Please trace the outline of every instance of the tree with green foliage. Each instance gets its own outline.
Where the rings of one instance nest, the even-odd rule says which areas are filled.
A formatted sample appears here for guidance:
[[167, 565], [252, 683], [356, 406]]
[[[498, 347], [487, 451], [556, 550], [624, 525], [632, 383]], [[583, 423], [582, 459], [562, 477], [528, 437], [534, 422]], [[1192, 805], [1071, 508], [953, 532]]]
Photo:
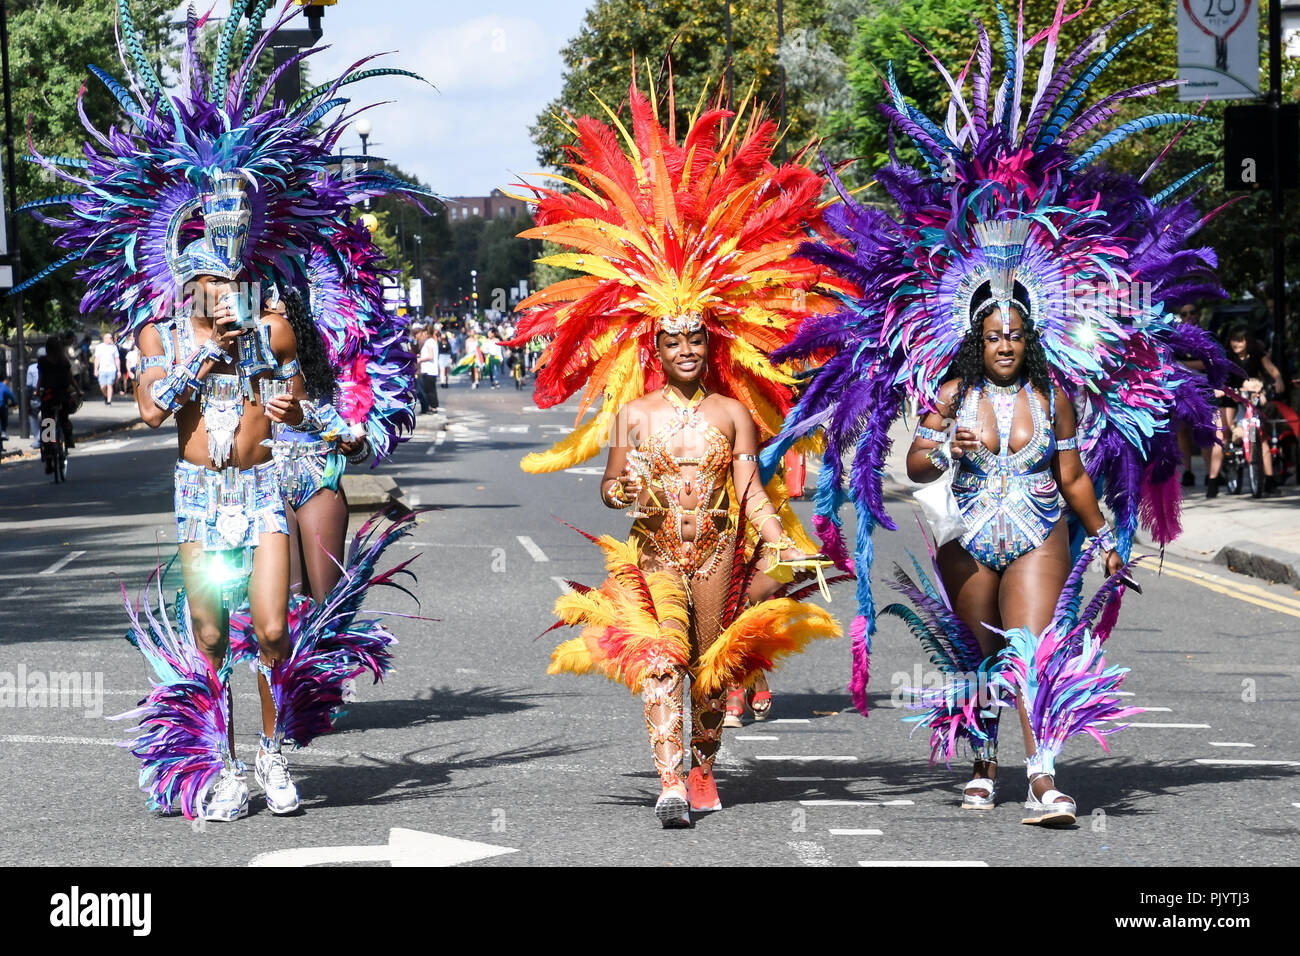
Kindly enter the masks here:
[[[78, 93], [84, 89], [83, 106], [87, 115], [102, 128], [127, 122], [118, 102], [88, 70], [90, 63], [121, 80], [123, 72], [115, 41], [116, 5], [104, 0], [12, 0], [8, 5], [8, 24], [14, 147], [16, 165], [15, 188], [19, 204], [65, 190], [37, 166], [22, 162], [28, 139], [44, 154], [80, 155], [87, 135], [77, 114]], [[51, 276], [24, 295], [24, 320], [34, 333], [74, 326], [80, 318], [79, 300], [83, 290], [71, 267]], [[131, 9], [145, 50], [153, 57], [156, 68], [173, 61], [173, 46], [170, 16], [176, 4], [167, 0], [132, 0]], [[58, 259], [63, 252], [54, 248], [47, 229], [24, 214], [14, 218], [21, 250], [24, 277], [29, 277]], [[13, 300], [0, 299], [0, 323], [7, 333], [13, 326]]]

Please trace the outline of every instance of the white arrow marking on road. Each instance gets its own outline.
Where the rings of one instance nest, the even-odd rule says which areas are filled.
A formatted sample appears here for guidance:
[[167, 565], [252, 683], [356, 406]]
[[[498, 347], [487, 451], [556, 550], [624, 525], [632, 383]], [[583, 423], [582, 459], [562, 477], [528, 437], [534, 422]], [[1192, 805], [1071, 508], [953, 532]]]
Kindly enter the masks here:
[[541, 549], [529, 536], [517, 536], [517, 540], [521, 545], [525, 549], [535, 562], [541, 563], [549, 560], [545, 553]]
[[1250, 748], [1254, 748], [1256, 745], [1244, 742], [1208, 742], [1210, 746], [1221, 747]]
[[42, 575], [50, 575], [55, 573], [80, 556], [86, 554], [85, 549], [71, 552], [60, 559], [50, 566], [39, 573]]
[[857, 862], [859, 866], [866, 867], [963, 867], [974, 868], [979, 867], [988, 868], [987, 862], [976, 860], [940, 860], [918, 861], [884, 860], [865, 860]]
[[401, 828], [391, 828], [387, 846], [343, 846], [299, 848], [275, 851], [255, 856], [248, 865], [252, 867], [285, 866], [312, 866], [338, 863], [390, 861], [393, 866], [452, 866], [516, 852], [515, 848], [508, 848]]
[[562, 593], [568, 593], [573, 590], [566, 580], [564, 578], [557, 576], [552, 576], [551, 580], [555, 583]]

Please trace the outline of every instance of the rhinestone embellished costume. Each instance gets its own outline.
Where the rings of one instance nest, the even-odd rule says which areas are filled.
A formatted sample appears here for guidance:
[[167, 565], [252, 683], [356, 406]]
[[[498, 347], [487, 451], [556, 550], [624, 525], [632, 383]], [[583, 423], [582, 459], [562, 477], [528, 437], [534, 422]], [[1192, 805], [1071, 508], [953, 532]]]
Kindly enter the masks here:
[[[1045, 415], [1041, 402], [1026, 385], [1003, 387], [987, 382], [969, 390], [962, 404], [958, 420], [960, 427], [975, 428], [981, 396], [987, 394], [994, 411], [999, 434], [999, 451], [994, 453], [984, 443], [959, 459], [960, 467], [953, 479], [952, 489], [968, 529], [960, 542], [973, 557], [994, 570], [1003, 571], [1014, 559], [1043, 544], [1063, 512], [1051, 465], [1057, 447], [1051, 421], [1054, 416], [1054, 397], [1049, 397], [1050, 412]], [[1028, 400], [1033, 423], [1033, 435], [1022, 448], [1010, 452], [1010, 436], [1016, 402], [1022, 391]]]
[[[716, 568], [721, 557], [730, 554], [734, 539], [727, 509], [715, 507], [724, 500], [726, 484], [732, 462], [732, 447], [725, 434], [698, 414], [705, 395], [701, 390], [689, 404], [682, 405], [666, 387], [663, 393], [676, 412], [673, 421], [651, 434], [640, 451], [648, 472], [646, 486], [653, 503], [640, 508], [634, 531], [642, 534], [656, 557], [686, 578], [706, 577]], [[684, 446], [686, 436], [692, 433], [704, 441], [705, 451], [696, 457], [675, 454], [675, 446]], [[683, 539], [683, 518], [694, 518], [695, 534], [693, 541]], [[642, 518], [660, 516], [664, 519], [653, 529]], [[682, 505], [682, 497], [696, 495], [696, 503], [692, 508]], [[695, 477], [687, 477], [683, 469], [695, 469]]]

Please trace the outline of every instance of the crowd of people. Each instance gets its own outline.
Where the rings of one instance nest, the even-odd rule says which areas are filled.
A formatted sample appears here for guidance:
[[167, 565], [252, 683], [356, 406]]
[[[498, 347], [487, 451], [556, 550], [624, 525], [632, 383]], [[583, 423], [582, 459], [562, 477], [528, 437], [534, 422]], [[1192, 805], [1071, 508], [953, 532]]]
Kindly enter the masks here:
[[533, 371], [537, 353], [520, 345], [507, 345], [515, 333], [515, 325], [508, 321], [481, 320], [468, 317], [445, 321], [417, 321], [410, 326], [411, 348], [417, 357], [419, 371], [416, 392], [420, 415], [440, 410], [438, 388], [450, 388], [454, 380], [462, 381], [474, 390], [481, 386], [499, 388], [504, 378], [509, 377], [517, 390], [523, 390], [528, 374]]

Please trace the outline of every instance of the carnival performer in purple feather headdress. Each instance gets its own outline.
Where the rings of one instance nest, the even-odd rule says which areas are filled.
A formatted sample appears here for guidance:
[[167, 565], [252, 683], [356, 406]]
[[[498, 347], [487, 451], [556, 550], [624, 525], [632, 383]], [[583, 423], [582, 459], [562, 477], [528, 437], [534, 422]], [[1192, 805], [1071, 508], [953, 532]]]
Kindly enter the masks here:
[[[1187, 245], [1204, 220], [1188, 200], [1171, 198], [1193, 178], [1183, 177], [1149, 199], [1139, 180], [1096, 163], [1105, 151], [1138, 130], [1204, 121], [1199, 116], [1162, 113], [1127, 122], [1077, 154], [1078, 143], [1129, 98], [1149, 94], [1173, 82], [1150, 83], [1117, 92], [1085, 108], [1086, 94], [1105, 68], [1149, 26], [1105, 46], [1116, 17], [1058, 62], [1058, 36], [1069, 19], [1060, 0], [1051, 26], [1030, 38], [997, 7], [1005, 73], [994, 86], [992, 44], [981, 24], [977, 52], [956, 77], [937, 66], [952, 95], [942, 127], [906, 101], [889, 68], [883, 111], [920, 152], [923, 169], [894, 160], [875, 175], [897, 207], [897, 216], [855, 202], [835, 181], [845, 202], [827, 216], [843, 243], [804, 249], [863, 290], [834, 314], [810, 317], [778, 359], [828, 355], [763, 458], [772, 465], [793, 441], [821, 427], [828, 441], [815, 519], [828, 553], [851, 563], [840, 536], [839, 507], [851, 498], [858, 516], [853, 563], [860, 581], [851, 691], [865, 713], [867, 661], [876, 619], [870, 579], [873, 529], [895, 527], [882, 508], [882, 476], [890, 425], [910, 398], [922, 416], [906, 460], [915, 482], [952, 481], [930, 510], [948, 523], [935, 560], [941, 587], [902, 585], [926, 603], [932, 626], [964, 649], [953, 658], [968, 671], [996, 671], [1018, 700], [1031, 780], [1025, 823], [1073, 823], [1075, 803], [1053, 787], [1054, 757], [1065, 737], [1115, 715], [1113, 683], [1081, 681], [1101, 645], [1061, 618], [1072, 561], [1067, 516], [1116, 581], [1123, 571], [1139, 522], [1160, 545], [1178, 534], [1177, 424], [1186, 423], [1205, 442], [1213, 440], [1212, 386], [1221, 385], [1228, 364], [1210, 337], [1168, 314], [1179, 303], [1218, 293], [1212, 250]], [[993, 807], [998, 707], [955, 709], [951, 700], [926, 720], [949, 758], [958, 739], [968, 739], [977, 758], [963, 807]], [[1025, 85], [1030, 51], [1042, 58], [1032, 95]], [[1206, 373], [1188, 371], [1176, 355], [1203, 360]], [[1112, 528], [1098, 506], [1098, 489], [1115, 517]], [[845, 489], [844, 460], [853, 462]]]
[[[344, 178], [334, 174], [332, 150], [352, 117], [335, 112], [350, 101], [336, 95], [341, 87], [372, 75], [409, 74], [407, 70], [358, 70], [364, 61], [291, 103], [267, 101], [287, 63], [277, 67], [260, 87], [253, 84], [257, 64], [278, 29], [300, 11], [287, 1], [272, 29], [257, 33], [272, 0], [233, 0], [210, 72], [198, 62], [198, 35], [206, 20], [189, 11], [178, 93], [165, 90], [137, 38], [127, 0], [117, 0], [126, 86], [95, 67], [89, 68], [115, 96], [127, 121], [114, 117], [102, 132], [82, 113], [90, 139], [82, 157], [27, 157], [80, 191], [31, 203], [25, 209], [67, 206], [65, 218], [37, 217], [61, 231], [56, 241], [69, 254], [23, 287], [72, 262], [88, 285], [82, 309], [110, 311], [140, 342], [142, 373], [135, 392], [142, 417], [152, 428], [176, 417], [180, 457], [175, 470], [177, 532], [185, 590], [176, 607], [177, 629], [163, 616], [145, 628], [134, 611], [134, 639], [163, 680], [139, 711], [142, 730], [133, 749], [146, 764], [140, 779], [154, 809], [229, 822], [248, 813], [248, 789], [234, 751], [227, 674], [240, 654], [257, 654], [263, 723], [255, 771], [273, 813], [291, 813], [300, 801], [280, 745], [297, 720], [282, 704], [294, 700], [294, 714], [305, 713], [304, 689], [378, 660], [374, 649], [392, 642], [387, 634], [349, 628], [378, 552], [401, 531], [390, 531], [343, 572], [347, 579], [308, 607], [290, 599], [287, 524], [279, 472], [268, 444], [275, 426], [326, 439], [367, 437], [369, 409], [383, 392], [387, 419], [370, 431], [370, 445], [387, 452], [401, 418], [403, 360], [388, 339], [368, 344], [361, 328], [347, 338], [346, 363], [367, 375], [368, 408], [349, 422], [333, 403], [308, 394], [299, 366], [295, 333], [283, 316], [263, 308], [262, 289], [307, 287], [311, 255], [353, 227], [349, 210], [362, 198], [409, 187], [368, 166]], [[232, 47], [245, 13], [249, 21], [240, 67], [232, 69]], [[342, 587], [347, 614], [325, 607]], [[238, 632], [240, 651], [230, 652], [231, 630]], [[310, 716], [316, 727], [330, 706]]]

